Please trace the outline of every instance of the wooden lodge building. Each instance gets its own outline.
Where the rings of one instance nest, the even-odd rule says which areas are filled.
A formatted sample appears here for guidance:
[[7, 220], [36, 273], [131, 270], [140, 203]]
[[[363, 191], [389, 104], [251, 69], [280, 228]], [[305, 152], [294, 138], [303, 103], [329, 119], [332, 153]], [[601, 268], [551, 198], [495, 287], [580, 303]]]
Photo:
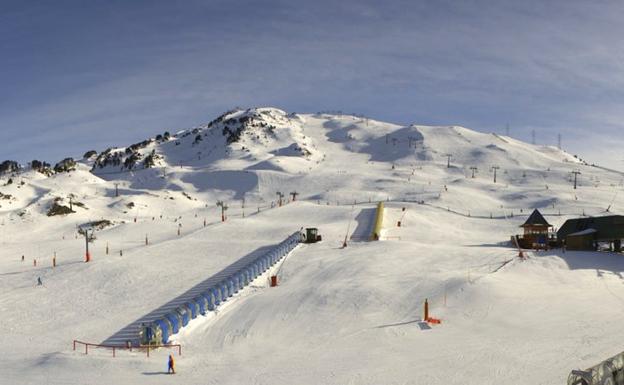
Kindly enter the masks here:
[[617, 252], [622, 252], [622, 239], [624, 239], [624, 216], [618, 215], [610, 216], [582, 218], [567, 220], [557, 232], [557, 239], [564, 244], [568, 250], [577, 250], [594, 251], [599, 250], [601, 244], [608, 244], [609, 250]]
[[549, 224], [541, 213], [536, 208], [524, 224], [520, 226], [524, 231], [524, 235], [518, 235], [512, 238], [512, 242], [517, 242], [518, 247], [529, 249], [538, 249], [540, 248], [545, 249], [556, 245], [557, 241], [552, 230], [553, 226]]

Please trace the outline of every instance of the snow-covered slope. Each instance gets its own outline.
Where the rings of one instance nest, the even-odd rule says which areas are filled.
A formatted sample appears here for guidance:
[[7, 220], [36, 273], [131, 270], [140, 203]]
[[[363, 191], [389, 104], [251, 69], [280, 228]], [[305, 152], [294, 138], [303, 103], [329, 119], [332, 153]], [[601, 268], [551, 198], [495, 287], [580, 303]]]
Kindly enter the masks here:
[[[535, 146], [509, 138], [458, 127], [401, 126], [348, 115], [290, 114], [272, 107], [230, 111], [207, 125], [154, 138], [134, 146], [111, 149], [79, 161], [73, 171], [46, 176], [37, 171], [0, 175], [0, 315], [5, 326], [5, 357], [0, 363], [3, 381], [14, 384], [135, 383], [181, 383], [362, 384], [385, 383], [443, 384], [562, 383], [571, 369], [590, 366], [620, 351], [618, 318], [624, 291], [621, 280], [624, 263], [613, 254], [540, 252], [521, 262], [507, 242], [534, 207], [542, 210], [553, 225], [559, 226], [569, 217], [621, 212], [622, 174], [593, 167], [556, 148]], [[277, 242], [300, 227], [319, 227], [323, 243], [298, 247], [280, 267], [281, 286], [269, 289], [264, 275], [217, 312], [195, 320], [172, 340], [184, 345], [175, 379], [162, 375], [168, 350], [153, 352], [149, 360], [140, 353], [120, 352], [114, 360], [107, 351], [73, 352], [71, 342], [75, 339], [98, 343], [247, 254]], [[377, 200], [387, 201], [382, 242], [366, 242]], [[91, 244], [92, 262], [83, 264], [84, 240], [77, 228], [92, 222], [100, 225]], [[443, 324], [430, 329], [418, 322], [425, 297]], [[217, 200], [229, 206], [226, 223], [221, 223]], [[570, 172], [580, 170], [579, 189], [573, 190]], [[346, 236], [349, 246], [340, 248]], [[39, 276], [45, 285], [35, 286]]]
[[[222, 115], [206, 125], [189, 130], [184, 130], [172, 135], [168, 132], [151, 139], [123, 148], [109, 149], [98, 155], [93, 166], [94, 174], [102, 175], [144, 168], [185, 166], [218, 169], [259, 169], [282, 170], [287, 166], [291, 172], [319, 160], [322, 155], [316, 148], [315, 143], [305, 136], [301, 119], [296, 115], [290, 115], [281, 110], [273, 108], [258, 108], [243, 110], [233, 110]], [[290, 159], [282, 165], [279, 164], [280, 159]]]

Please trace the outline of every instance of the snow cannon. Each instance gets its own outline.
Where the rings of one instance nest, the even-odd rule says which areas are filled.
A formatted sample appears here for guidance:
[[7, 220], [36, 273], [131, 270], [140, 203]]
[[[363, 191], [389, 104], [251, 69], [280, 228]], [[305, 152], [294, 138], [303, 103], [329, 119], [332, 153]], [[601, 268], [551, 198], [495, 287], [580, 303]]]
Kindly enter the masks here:
[[321, 235], [318, 234], [318, 229], [316, 228], [306, 228], [306, 232], [304, 235], [304, 243], [315, 243], [321, 241], [322, 239]]
[[156, 323], [152, 323], [148, 324], [142, 324], [139, 333], [139, 340], [141, 345], [160, 345], [163, 339], [163, 335], [161, 326]]

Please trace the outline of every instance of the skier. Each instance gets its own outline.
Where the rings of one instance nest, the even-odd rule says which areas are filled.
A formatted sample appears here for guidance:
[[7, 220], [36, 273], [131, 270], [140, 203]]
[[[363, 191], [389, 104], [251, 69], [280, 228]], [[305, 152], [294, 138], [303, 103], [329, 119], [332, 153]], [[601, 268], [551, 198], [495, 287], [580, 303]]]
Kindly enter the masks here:
[[169, 355], [168, 364], [168, 369], [167, 373], [170, 374], [175, 374], [175, 364], [174, 360], [173, 355]]
[[37, 284], [38, 286], [42, 286], [42, 281], [40, 277], [38, 277], [37, 280]]

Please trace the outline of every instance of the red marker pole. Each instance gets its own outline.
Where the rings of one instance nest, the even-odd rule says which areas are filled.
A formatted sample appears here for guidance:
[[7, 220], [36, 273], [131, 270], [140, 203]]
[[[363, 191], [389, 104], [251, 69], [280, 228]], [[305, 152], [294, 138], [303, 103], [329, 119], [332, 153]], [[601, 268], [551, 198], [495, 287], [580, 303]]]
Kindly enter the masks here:
[[85, 230], [85, 242], [86, 248], [85, 259], [85, 263], [86, 263], [90, 262], [91, 258], [91, 256], [89, 250], [89, 243], [88, 230]]

